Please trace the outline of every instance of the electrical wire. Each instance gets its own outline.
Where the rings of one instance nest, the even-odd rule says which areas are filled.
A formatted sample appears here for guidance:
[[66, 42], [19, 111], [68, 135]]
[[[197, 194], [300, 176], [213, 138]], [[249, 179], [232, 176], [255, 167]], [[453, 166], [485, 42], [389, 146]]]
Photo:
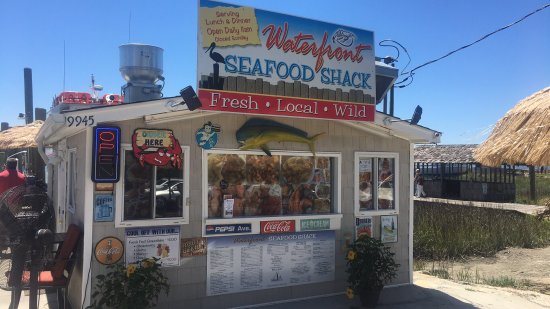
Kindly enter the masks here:
[[386, 39], [379, 42], [379, 46], [384, 47], [391, 47], [395, 49], [397, 53], [397, 57], [390, 59], [392, 60], [396, 62], [397, 62], [400, 56], [400, 52], [398, 48], [395, 46], [391, 44], [385, 44], [388, 42], [396, 44], [403, 49], [403, 50], [406, 54], [408, 58], [408, 62], [402, 70], [404, 72], [411, 62], [412, 58], [411, 59], [410, 55], [405, 47], [397, 41], [390, 39]]
[[416, 67], [408, 72], [404, 72], [400, 75], [410, 75], [403, 80], [394, 84], [400, 84], [410, 79], [409, 83], [405, 85], [395, 86], [399, 88], [403, 88], [411, 84], [414, 76], [414, 71], [443, 59], [457, 52], [467, 48], [493, 35], [497, 33], [513, 26], [519, 23], [529, 17], [549, 7], [550, 7], [550, 4], [546, 4], [519, 19], [515, 21], [492, 32], [485, 35], [479, 39], [473, 42], [463, 46], [448, 53], [443, 56], [427, 62], [423, 64]]
[[[92, 265], [93, 253], [93, 249], [90, 256], [90, 265], [88, 271], [86, 282], [84, 295], [82, 301], [81, 309], [85, 309], [84, 306], [84, 304], [86, 300], [87, 295], [88, 285], [90, 281], [90, 278]], [[86, 308], [88, 308], [87, 306]]]

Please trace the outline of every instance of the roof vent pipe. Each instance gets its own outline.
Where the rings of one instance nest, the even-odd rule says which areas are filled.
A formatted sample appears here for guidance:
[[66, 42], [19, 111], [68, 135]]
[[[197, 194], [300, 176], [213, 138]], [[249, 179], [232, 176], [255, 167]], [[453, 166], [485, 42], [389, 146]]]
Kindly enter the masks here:
[[[120, 56], [120, 71], [122, 76], [128, 83], [121, 88], [124, 96], [124, 103], [130, 103], [160, 99], [162, 96], [162, 89], [164, 85], [163, 68], [163, 49], [155, 46], [142, 44], [131, 43], [119, 46]], [[161, 84], [157, 84], [160, 80]]]

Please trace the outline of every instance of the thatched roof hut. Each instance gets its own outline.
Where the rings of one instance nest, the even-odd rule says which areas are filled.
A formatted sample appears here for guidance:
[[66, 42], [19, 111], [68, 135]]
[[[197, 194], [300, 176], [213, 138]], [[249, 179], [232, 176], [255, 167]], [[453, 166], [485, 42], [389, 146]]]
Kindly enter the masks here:
[[548, 120], [550, 116], [550, 86], [520, 101], [516, 106], [506, 113], [504, 117], [497, 122], [493, 131], [487, 140], [478, 147], [474, 154], [475, 159], [482, 164], [489, 166], [498, 166], [503, 163], [514, 164], [524, 164], [536, 166], [550, 165], [550, 121]]
[[35, 139], [39, 130], [45, 122], [41, 120], [37, 120], [27, 125], [14, 127], [0, 132], [0, 150], [8, 150], [26, 148], [36, 148], [37, 146]]

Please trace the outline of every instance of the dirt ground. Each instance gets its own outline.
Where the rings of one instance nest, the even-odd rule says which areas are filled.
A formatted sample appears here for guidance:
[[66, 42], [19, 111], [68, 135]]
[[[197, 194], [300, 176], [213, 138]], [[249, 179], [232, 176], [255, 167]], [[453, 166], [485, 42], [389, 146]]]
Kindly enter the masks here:
[[529, 284], [524, 288], [550, 295], [550, 247], [536, 249], [510, 248], [501, 251], [497, 253], [496, 257], [488, 258], [471, 258], [463, 262], [455, 262], [452, 266], [452, 270], [455, 275], [462, 270], [467, 270], [475, 276], [477, 270], [479, 276], [487, 278], [493, 277], [497, 278], [506, 276], [514, 279], [518, 281], [527, 280]]

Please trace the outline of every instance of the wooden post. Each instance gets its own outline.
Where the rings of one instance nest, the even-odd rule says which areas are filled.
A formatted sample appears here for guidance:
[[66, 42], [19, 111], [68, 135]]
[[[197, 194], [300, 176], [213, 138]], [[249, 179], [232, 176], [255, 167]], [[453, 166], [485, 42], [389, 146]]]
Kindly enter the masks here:
[[536, 195], [535, 180], [535, 171], [534, 166], [530, 165], [529, 166], [529, 174], [530, 192], [530, 199], [533, 203], [536, 199]]

